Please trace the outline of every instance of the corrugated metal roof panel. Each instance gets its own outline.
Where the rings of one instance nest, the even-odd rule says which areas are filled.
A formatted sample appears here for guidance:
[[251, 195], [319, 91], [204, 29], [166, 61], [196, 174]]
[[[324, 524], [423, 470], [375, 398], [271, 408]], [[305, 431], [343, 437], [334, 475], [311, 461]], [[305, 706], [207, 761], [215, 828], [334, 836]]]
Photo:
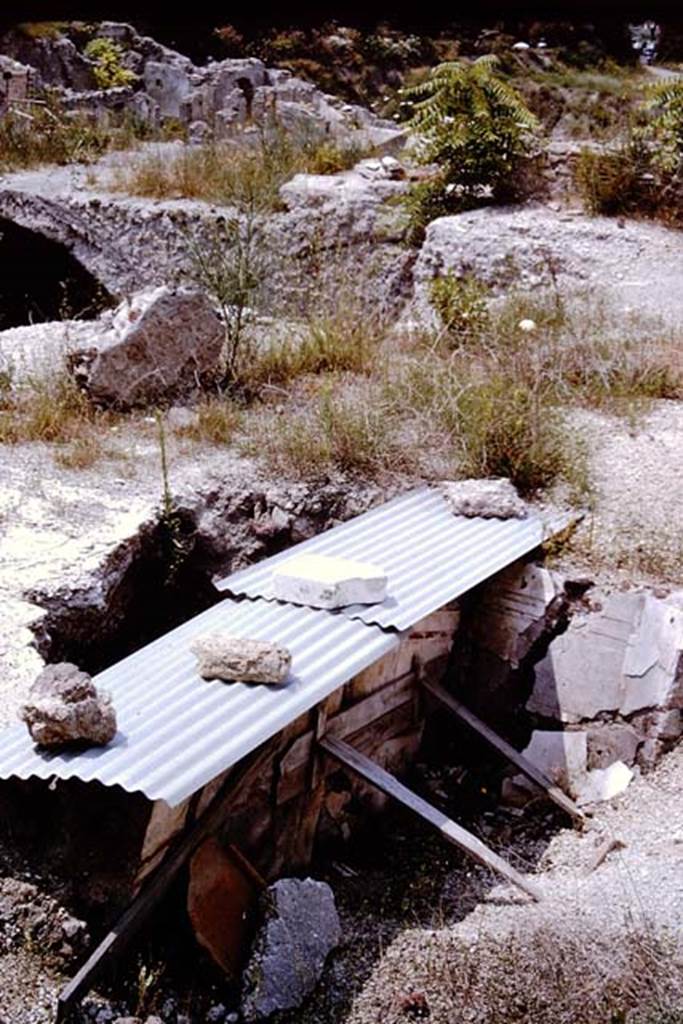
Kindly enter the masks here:
[[313, 553], [369, 561], [383, 568], [388, 576], [388, 595], [383, 603], [369, 606], [357, 605], [342, 609], [342, 613], [350, 618], [387, 628], [408, 629], [422, 618], [471, 589], [539, 545], [542, 541], [568, 525], [570, 517], [562, 516], [545, 519], [535, 514], [523, 519], [494, 519], [468, 518], [454, 515], [440, 491], [422, 488], [387, 503], [281, 553], [219, 581], [218, 589], [234, 595], [274, 601], [271, 577], [273, 567], [301, 553]]
[[[69, 753], [38, 753], [23, 725], [14, 726], [0, 735], [0, 777], [77, 778], [120, 787], [177, 805], [376, 660], [398, 645], [400, 638], [341, 615], [256, 600], [239, 602], [227, 599], [98, 675], [95, 682], [113, 695], [120, 729], [110, 746]], [[189, 642], [198, 634], [223, 629], [241, 637], [270, 640], [287, 646], [292, 652], [292, 669], [288, 683], [282, 687], [201, 680], [196, 670], [196, 660], [189, 650]]]

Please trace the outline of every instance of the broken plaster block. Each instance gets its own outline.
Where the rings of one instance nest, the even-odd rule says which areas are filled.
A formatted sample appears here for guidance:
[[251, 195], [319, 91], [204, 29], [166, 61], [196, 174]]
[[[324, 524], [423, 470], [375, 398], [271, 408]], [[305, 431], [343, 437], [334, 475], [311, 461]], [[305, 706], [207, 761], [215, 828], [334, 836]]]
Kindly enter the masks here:
[[190, 646], [191, 651], [197, 656], [199, 673], [204, 679], [281, 684], [285, 682], [291, 666], [291, 654], [289, 650], [270, 642], [231, 636], [227, 634], [215, 633], [201, 636], [195, 639]]
[[534, 730], [529, 744], [523, 752], [523, 756], [540, 770], [552, 781], [571, 795], [578, 791], [586, 776], [587, 758], [587, 737], [584, 731], [554, 731]]
[[387, 577], [381, 568], [368, 563], [342, 558], [309, 554], [296, 557], [275, 568], [272, 575], [274, 596], [278, 600], [324, 609], [333, 609], [349, 605], [381, 603], [386, 598]]
[[621, 761], [617, 761], [606, 768], [593, 770], [588, 773], [583, 784], [577, 794], [576, 801], [579, 806], [606, 801], [624, 792], [634, 776], [634, 772]]

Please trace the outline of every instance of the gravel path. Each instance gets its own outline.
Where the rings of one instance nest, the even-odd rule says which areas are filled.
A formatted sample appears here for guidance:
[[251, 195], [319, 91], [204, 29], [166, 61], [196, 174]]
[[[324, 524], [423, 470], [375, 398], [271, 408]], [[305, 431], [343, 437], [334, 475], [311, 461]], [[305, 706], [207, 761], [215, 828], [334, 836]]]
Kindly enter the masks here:
[[599, 575], [603, 582], [661, 585], [677, 588], [683, 586], [683, 520], [681, 516], [681, 502], [683, 498], [683, 401], [661, 401], [654, 403], [650, 411], [631, 422], [628, 417], [616, 417], [584, 411], [571, 414], [575, 430], [586, 440], [590, 456], [590, 474], [593, 491], [591, 507], [578, 531], [574, 542], [563, 556], [562, 565], [569, 571]]

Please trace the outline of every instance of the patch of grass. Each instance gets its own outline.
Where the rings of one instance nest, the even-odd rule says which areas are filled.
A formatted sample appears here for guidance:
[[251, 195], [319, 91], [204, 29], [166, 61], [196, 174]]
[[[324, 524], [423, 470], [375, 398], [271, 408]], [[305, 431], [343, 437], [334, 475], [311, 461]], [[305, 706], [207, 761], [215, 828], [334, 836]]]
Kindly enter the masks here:
[[328, 387], [306, 411], [284, 415], [279, 411], [268, 414], [252, 426], [242, 448], [248, 455], [263, 457], [273, 470], [306, 478], [322, 478], [334, 470], [354, 476], [373, 477], [384, 471], [403, 470], [408, 464], [408, 456], [401, 446], [393, 424], [382, 410], [369, 403], [366, 396], [338, 396]]
[[149, 135], [149, 130], [130, 116], [124, 116], [116, 123], [106, 124], [96, 122], [84, 114], [64, 110], [54, 96], [47, 92], [40, 98], [35, 100], [26, 108], [11, 110], [0, 119], [0, 173], [47, 164], [66, 164], [93, 161], [110, 150], [130, 148]]
[[486, 300], [488, 288], [473, 276], [456, 277], [452, 273], [433, 279], [430, 290], [431, 303], [437, 311], [448, 337], [455, 342], [475, 342], [489, 323], [489, 312]]
[[106, 414], [97, 412], [85, 396], [66, 374], [57, 374], [53, 379], [35, 379], [20, 387], [14, 389], [6, 396], [0, 409], [0, 443], [15, 444], [26, 442], [43, 442], [63, 444], [85, 444], [90, 438], [89, 430], [94, 423], [105, 418]]
[[256, 208], [265, 212], [278, 210], [282, 206], [279, 194], [280, 187], [298, 172], [331, 174], [350, 167], [370, 152], [354, 148], [343, 148], [329, 142], [294, 138], [279, 130], [265, 129], [257, 146], [250, 146], [222, 143], [180, 148], [171, 153], [159, 151], [130, 158], [116, 168], [111, 185], [116, 189], [131, 194], [159, 199], [170, 198], [187, 198], [240, 207]]
[[593, 215], [612, 215], [631, 212], [638, 207], [640, 194], [642, 190], [641, 181], [645, 168], [639, 162], [634, 151], [629, 147], [623, 147], [616, 152], [597, 152], [587, 149], [583, 149], [573, 167], [573, 181], [586, 210]]
[[406, 362], [397, 374], [391, 376], [384, 387], [395, 419], [412, 418], [416, 420], [422, 446], [447, 444], [449, 450], [452, 475], [460, 477], [507, 476], [524, 495], [546, 487], [561, 479], [568, 481], [577, 494], [588, 490], [588, 480], [585, 453], [565, 428], [561, 409], [543, 387], [533, 387], [489, 363], [485, 369], [465, 359], [445, 361], [433, 353]]
[[242, 412], [238, 406], [228, 398], [223, 396], [206, 399], [197, 406], [196, 411], [197, 417], [195, 422], [185, 426], [177, 427], [173, 430], [178, 436], [183, 437], [196, 441], [206, 441], [217, 446], [228, 445], [233, 442], [242, 422]]
[[[440, 938], [437, 949], [420, 959], [409, 975], [416, 986], [424, 986], [427, 1004], [433, 998], [441, 1010], [445, 1006], [457, 1007], [462, 1021], [486, 1020], [490, 1024], [574, 1024], [579, 1021], [603, 1024], [622, 1022], [677, 1022], [683, 1019], [680, 967], [676, 962], [681, 953], [674, 941], [654, 935], [651, 929], [626, 923], [617, 935], [600, 935], [586, 926], [572, 930], [542, 923], [532, 929], [498, 938], [484, 937], [467, 948], [456, 939]], [[446, 1019], [437, 1011], [436, 1020]]]
[[94, 431], [89, 431], [83, 435], [74, 437], [68, 444], [56, 450], [54, 458], [56, 463], [65, 468], [79, 470], [87, 469], [98, 463], [104, 456], [105, 450], [100, 439]]
[[270, 387], [282, 388], [304, 376], [311, 375], [350, 373], [364, 375], [369, 373], [378, 354], [384, 330], [381, 319], [372, 315], [362, 318], [359, 311], [348, 307], [341, 308], [313, 316], [302, 325], [294, 325], [291, 337], [276, 338], [261, 348], [254, 346], [239, 369], [238, 378], [242, 389], [249, 395], [255, 395]]

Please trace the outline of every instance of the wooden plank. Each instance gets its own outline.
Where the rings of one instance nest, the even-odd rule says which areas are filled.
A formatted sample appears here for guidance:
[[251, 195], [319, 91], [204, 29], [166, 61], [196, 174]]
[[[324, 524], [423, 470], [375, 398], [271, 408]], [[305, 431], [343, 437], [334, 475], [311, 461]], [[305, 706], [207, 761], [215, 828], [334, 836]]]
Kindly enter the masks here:
[[325, 737], [319, 741], [322, 748], [330, 755], [370, 783], [433, 826], [447, 841], [461, 849], [478, 862], [501, 875], [537, 901], [542, 899], [540, 892], [534, 884], [528, 881], [503, 859], [472, 834], [413, 792], [374, 762], [345, 742], [332, 737]]
[[[328, 714], [325, 734], [344, 738], [368, 726], [391, 710], [410, 699], [416, 688], [416, 679], [412, 671], [404, 675], [389, 681], [371, 695], [361, 699], [332, 716]], [[280, 774], [285, 776], [310, 761], [314, 743], [322, 734], [316, 736], [314, 731], [310, 730], [296, 739], [280, 761]]]
[[72, 1008], [77, 1000], [88, 992], [105, 966], [109, 956], [119, 954], [144, 923], [162, 898], [181, 869], [207, 837], [222, 824], [227, 812], [226, 804], [234, 789], [241, 784], [244, 777], [257, 766], [262, 766], [273, 757], [272, 745], [268, 744], [251, 757], [244, 760], [236, 771], [230, 775], [202, 816], [172, 846], [166, 858], [152, 875], [148, 878], [135, 898], [70, 982], [63, 989], [58, 998], [56, 1018], [57, 1024], [67, 1021]]
[[[370, 756], [386, 742], [418, 728], [414, 718], [414, 702], [411, 694], [402, 704], [388, 711], [383, 715], [357, 730], [342, 737], [354, 746]], [[307, 765], [301, 765], [297, 768], [289, 771], [280, 778], [277, 791], [277, 804], [285, 803], [307, 792], [309, 774]], [[327, 758], [322, 757], [324, 763], [321, 767], [321, 777], [326, 777], [332, 769]]]
[[440, 684], [424, 679], [423, 684], [425, 688], [434, 698], [483, 739], [494, 749], [519, 769], [522, 773], [543, 790], [554, 803], [579, 823], [585, 823], [585, 815], [563, 791], [539, 769], [445, 689]]

